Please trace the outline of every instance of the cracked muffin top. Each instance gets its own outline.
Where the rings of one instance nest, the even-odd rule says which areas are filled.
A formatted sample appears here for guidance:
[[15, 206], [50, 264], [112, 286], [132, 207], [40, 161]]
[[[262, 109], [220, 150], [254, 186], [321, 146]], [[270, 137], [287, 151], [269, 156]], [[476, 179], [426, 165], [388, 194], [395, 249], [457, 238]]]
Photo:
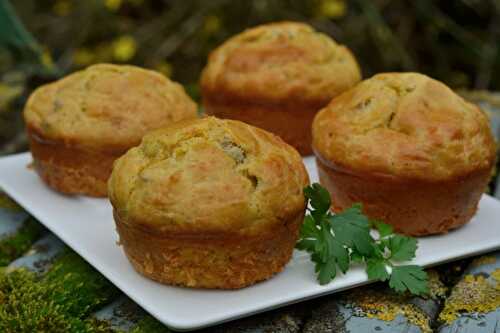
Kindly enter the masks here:
[[28, 128], [44, 140], [62, 141], [69, 144], [95, 148], [124, 149], [138, 144], [146, 132], [179, 120], [196, 117], [196, 105], [185, 92], [181, 85], [171, 81], [159, 73], [132, 66], [104, 64], [98, 64], [72, 74], [55, 82], [41, 86], [32, 93], [25, 107], [24, 116]]
[[139, 146], [131, 149], [116, 162], [108, 186], [109, 197], [116, 213], [124, 223], [138, 223], [176, 234], [199, 232], [208, 237], [212, 233], [219, 234], [258, 231], [265, 227], [281, 224], [304, 213], [305, 207], [303, 188], [308, 185], [308, 177], [301, 158], [297, 151], [273, 134], [238, 121], [209, 117], [199, 119], [181, 121], [146, 135]]
[[308, 103], [324, 105], [334, 97], [360, 81], [361, 77], [359, 66], [348, 48], [338, 44], [325, 34], [316, 31], [308, 25], [301, 23], [282, 22], [263, 25], [247, 30], [231, 38], [211, 53], [201, 79], [204, 98], [216, 99], [246, 100], [252, 99], [256, 103]]
[[336, 98], [326, 107], [317, 114], [313, 124], [313, 145], [317, 155], [324, 161], [329, 162], [334, 166], [350, 170], [391, 175], [409, 179], [442, 180], [464, 176], [472, 172], [491, 168], [495, 158], [495, 146], [487, 116], [476, 106], [467, 102], [442, 83], [419, 73], [386, 73], [377, 75], [359, 84]]

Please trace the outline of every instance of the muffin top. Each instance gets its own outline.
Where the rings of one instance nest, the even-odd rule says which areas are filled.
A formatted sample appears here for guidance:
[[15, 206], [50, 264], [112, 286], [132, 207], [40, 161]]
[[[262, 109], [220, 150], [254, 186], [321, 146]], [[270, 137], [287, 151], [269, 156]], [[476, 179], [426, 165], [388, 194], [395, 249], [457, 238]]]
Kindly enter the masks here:
[[313, 124], [313, 146], [320, 158], [338, 167], [361, 172], [386, 174], [411, 179], [415, 178], [432, 181], [464, 176], [474, 171], [491, 168], [495, 158], [495, 146], [487, 116], [476, 106], [467, 102], [442, 83], [419, 73], [388, 73], [377, 75], [361, 83], [336, 98], [326, 107], [317, 114]]
[[211, 53], [202, 75], [201, 83], [204, 98], [215, 99], [252, 100], [256, 103], [302, 103], [323, 106], [335, 96], [359, 82], [361, 76], [359, 67], [349, 49], [336, 43], [333, 39], [305, 24], [290, 22], [282, 22], [263, 25], [247, 30], [231, 38]]
[[148, 131], [182, 119], [196, 117], [197, 111], [196, 105], [185, 92], [181, 85], [173, 82], [156, 72], [132, 66], [99, 64], [77, 72], [55, 82], [41, 86], [32, 93], [25, 107], [24, 116], [28, 128], [43, 139], [48, 140], [61, 141], [71, 144], [95, 148], [123, 150], [138, 144], [144, 134]]
[[181, 121], [146, 135], [139, 146], [131, 149], [116, 162], [108, 186], [109, 199], [120, 219], [126, 223], [136, 223], [154, 227], [159, 230], [176, 234], [200, 232], [202, 236], [229, 234], [262, 230], [261, 227], [281, 224], [304, 213], [305, 207], [303, 189], [308, 183], [308, 177], [300, 155], [277, 136], [241, 122], [208, 117], [200, 119]]

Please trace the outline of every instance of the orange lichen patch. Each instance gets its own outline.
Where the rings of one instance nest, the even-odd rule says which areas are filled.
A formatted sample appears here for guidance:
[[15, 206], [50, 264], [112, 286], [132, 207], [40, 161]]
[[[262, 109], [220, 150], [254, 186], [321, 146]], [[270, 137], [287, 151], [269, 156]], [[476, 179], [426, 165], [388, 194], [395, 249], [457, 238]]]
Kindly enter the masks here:
[[356, 291], [348, 297], [355, 305], [361, 309], [363, 314], [369, 318], [373, 318], [385, 321], [393, 321], [397, 316], [401, 315], [410, 323], [420, 328], [423, 333], [432, 332], [430, 324], [430, 318], [417, 306], [408, 302], [412, 297], [405, 295], [401, 295], [385, 292], [380, 292], [366, 289], [362, 292]]
[[496, 289], [499, 290], [500, 290], [500, 269], [496, 269], [490, 274], [493, 279], [497, 282], [496, 285]]
[[489, 280], [482, 275], [466, 275], [455, 287], [446, 302], [443, 310], [439, 316], [440, 320], [449, 324], [459, 317], [461, 313], [487, 313], [495, 310], [500, 307], [500, 290], [499, 286], [500, 276], [500, 268], [491, 273], [492, 279]]
[[[416, 305], [410, 302], [414, 297], [408, 294], [400, 294], [384, 291], [376, 291], [367, 288], [354, 291], [348, 295], [349, 302], [358, 307], [362, 314], [369, 318], [373, 318], [385, 321], [392, 321], [399, 315], [403, 316], [408, 322], [420, 328], [423, 333], [432, 332], [431, 325], [431, 319]], [[432, 299], [445, 298], [447, 289], [440, 279], [439, 274], [433, 270], [429, 270], [428, 273], [430, 297]]]
[[436, 271], [432, 270], [429, 270], [428, 272], [427, 270], [429, 289], [431, 299], [435, 299], [439, 298], [443, 299], [447, 296], [446, 295], [448, 289], [441, 280], [440, 281], [439, 275]]

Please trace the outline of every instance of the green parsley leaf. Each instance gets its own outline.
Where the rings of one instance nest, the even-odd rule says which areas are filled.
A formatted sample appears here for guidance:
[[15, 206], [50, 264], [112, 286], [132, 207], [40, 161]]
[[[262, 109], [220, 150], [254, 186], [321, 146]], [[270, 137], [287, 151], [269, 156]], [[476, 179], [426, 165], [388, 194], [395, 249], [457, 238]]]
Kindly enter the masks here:
[[317, 241], [316, 239], [302, 239], [298, 241], [296, 245], [296, 248], [303, 251], [307, 251], [309, 252], [314, 251], [315, 245]]
[[[318, 184], [314, 184], [304, 189], [304, 194], [309, 201], [310, 208], [302, 226], [296, 248], [310, 253], [311, 261], [315, 263], [315, 271], [320, 284], [327, 284], [337, 276], [337, 269], [346, 274], [352, 263], [365, 263], [367, 275], [370, 279], [384, 281], [389, 280], [389, 286], [399, 292], [409, 291], [417, 296], [428, 292], [428, 284], [426, 272], [420, 267], [415, 265], [395, 266], [392, 261], [406, 261], [414, 258], [417, 247], [417, 239], [393, 233], [393, 227], [377, 220], [371, 220], [363, 214], [361, 205], [357, 204], [342, 212], [334, 215], [330, 211], [330, 194]], [[373, 238], [370, 232], [372, 226], [378, 230], [378, 238]]]
[[301, 238], [298, 244], [300, 244], [299, 250], [306, 250], [313, 249], [314, 245], [317, 240], [319, 231], [317, 227], [314, 219], [309, 215], [304, 218], [304, 221], [301, 227], [300, 232]]
[[417, 247], [417, 239], [400, 235], [393, 235], [389, 240], [389, 249], [391, 252], [391, 259], [397, 261], [405, 261], [413, 259], [415, 255]]
[[406, 265], [404, 266], [396, 266], [392, 268], [392, 270], [389, 282], [389, 286], [398, 292], [402, 292], [409, 291], [415, 295], [419, 295], [428, 294], [427, 274], [420, 266], [414, 265]]
[[334, 257], [338, 266], [342, 272], [342, 273], [346, 273], [349, 268], [349, 264], [350, 262], [348, 250], [337, 241], [333, 239], [332, 244], [332, 254]]
[[379, 233], [380, 238], [383, 238], [393, 234], [393, 228], [391, 225], [378, 221], [374, 220], [373, 223]]
[[329, 227], [326, 221], [322, 220], [320, 223], [321, 229], [320, 234], [320, 238], [323, 242], [323, 246], [320, 251], [320, 257], [323, 263], [326, 263], [333, 255], [333, 236]]
[[351, 262], [358, 263], [363, 263], [364, 261], [364, 257], [355, 249], [351, 249], [350, 258], [351, 256]]
[[369, 220], [362, 212], [361, 205], [355, 205], [339, 214], [329, 216], [329, 220], [331, 224], [334, 233], [339, 242], [348, 247], [355, 248], [362, 256], [370, 256], [373, 252], [373, 245], [372, 247], [373, 240], [370, 234]]
[[336, 277], [336, 263], [334, 258], [332, 257], [327, 260], [327, 262], [322, 265], [321, 266], [317, 272], [318, 274], [318, 280], [321, 285], [323, 285], [327, 284]]
[[303, 191], [306, 198], [308, 199], [311, 206], [316, 212], [317, 214], [322, 215], [329, 211], [331, 205], [331, 201], [329, 192], [318, 183], [315, 183], [310, 186], [306, 187]]
[[385, 260], [369, 259], [366, 264], [367, 266], [366, 271], [369, 279], [372, 280], [376, 280], [385, 281], [390, 278], [387, 269]]

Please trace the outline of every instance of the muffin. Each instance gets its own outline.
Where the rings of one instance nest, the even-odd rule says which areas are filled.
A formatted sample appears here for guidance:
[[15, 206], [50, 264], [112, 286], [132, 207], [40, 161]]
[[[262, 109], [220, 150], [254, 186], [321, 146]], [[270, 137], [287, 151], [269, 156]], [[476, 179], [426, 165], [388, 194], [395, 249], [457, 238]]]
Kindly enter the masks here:
[[303, 155], [311, 155], [311, 124], [316, 112], [327, 104], [334, 97], [355, 85], [361, 78], [359, 66], [349, 50], [326, 35], [318, 32], [306, 24], [290, 22], [283, 22], [264, 25], [250, 29], [230, 39], [210, 54], [207, 66], [202, 72], [201, 85], [204, 109], [207, 113], [218, 117], [240, 120], [274, 133], [293, 146]]
[[318, 113], [313, 122], [313, 144], [317, 159], [320, 181], [331, 193], [334, 211], [339, 211], [359, 202], [363, 204], [364, 211], [371, 217], [392, 224], [398, 232], [415, 236], [442, 233], [467, 223], [475, 213], [481, 195], [486, 188], [495, 159], [495, 146], [487, 117], [478, 107], [465, 101], [442, 83], [418, 73], [388, 73], [374, 76], [336, 98], [325, 108]]
[[182, 119], [197, 117], [197, 107], [179, 84], [172, 82], [158, 73], [136, 67], [105, 64], [100, 64], [72, 74], [55, 82], [41, 86], [32, 93], [24, 109], [24, 117], [35, 169], [40, 176], [49, 186], [58, 191], [69, 194], [80, 194], [99, 197], [107, 195], [107, 180], [111, 172], [113, 161], [132, 147], [138, 145], [143, 135], [149, 131]]
[[294, 149], [272, 134], [241, 122], [209, 117], [183, 121], [146, 135], [139, 146], [131, 149], [116, 162], [109, 183], [109, 197], [114, 209], [114, 217], [122, 246], [130, 262], [137, 271], [147, 277], [162, 283], [189, 287], [230, 289], [244, 287], [265, 279], [282, 270], [291, 256], [305, 212], [306, 204], [302, 191], [308, 183], [308, 177], [300, 156]]

